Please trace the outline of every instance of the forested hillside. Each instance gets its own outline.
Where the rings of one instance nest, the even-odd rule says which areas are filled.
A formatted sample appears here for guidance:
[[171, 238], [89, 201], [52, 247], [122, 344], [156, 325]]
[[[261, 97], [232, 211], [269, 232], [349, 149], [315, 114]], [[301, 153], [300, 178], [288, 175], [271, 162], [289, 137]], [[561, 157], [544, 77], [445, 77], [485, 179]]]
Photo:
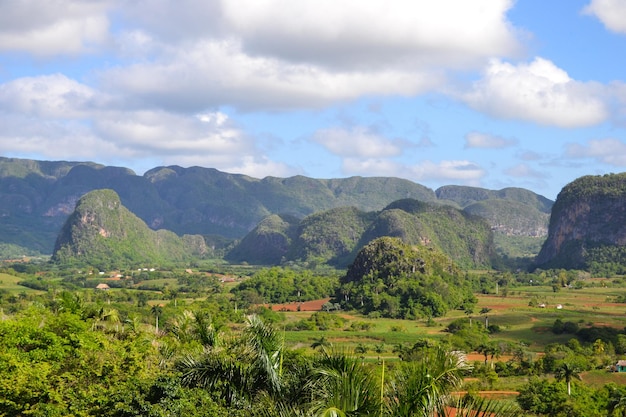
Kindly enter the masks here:
[[95, 190], [86, 194], [78, 201], [76, 208], [63, 227], [57, 239], [52, 261], [66, 265], [78, 264], [95, 266], [102, 271], [137, 266], [150, 266], [177, 263], [206, 255], [208, 251], [204, 239], [200, 236], [186, 235], [180, 238], [172, 232], [164, 230], [153, 231], [146, 226], [144, 222], [125, 208], [114, 190]]
[[297, 224], [280, 221], [272, 215], [245, 237], [225, 258], [231, 261], [272, 265], [279, 259], [283, 262], [297, 262], [301, 264], [314, 264], [327, 263], [340, 268], [345, 268], [351, 263], [360, 249], [375, 238], [386, 236], [397, 237], [408, 243], [427, 246], [441, 251], [464, 267], [490, 267], [496, 256], [492, 233], [486, 221], [477, 216], [472, 216], [456, 208], [410, 199], [403, 199], [392, 203], [379, 212], [365, 212], [352, 208], [338, 208], [310, 215]]
[[3, 220], [0, 227], [0, 257], [13, 257], [28, 254], [52, 254], [57, 234], [81, 197], [88, 192], [98, 189], [112, 189], [118, 194], [123, 205], [140, 218], [153, 230], [166, 229], [179, 235], [190, 234], [202, 234], [217, 257], [222, 256], [229, 240], [240, 239], [252, 230], [266, 217], [273, 214], [301, 219], [312, 214], [339, 207], [351, 207], [364, 212], [381, 210], [394, 201], [406, 198], [452, 205], [462, 209], [466, 203], [486, 200], [492, 202], [504, 200], [529, 206], [522, 210], [512, 211], [509, 206], [487, 214], [488, 221], [499, 230], [506, 230], [513, 238], [535, 236], [540, 228], [541, 214], [550, 201], [527, 190], [504, 189], [498, 192], [466, 187], [455, 188], [455, 194], [466, 193], [474, 197], [460, 199], [446, 192], [439, 199], [433, 190], [405, 179], [378, 177], [356, 177], [337, 179], [317, 179], [300, 176], [285, 178], [269, 177], [258, 179], [243, 175], [226, 173], [210, 168], [157, 167], [140, 176], [124, 167], [109, 167], [88, 162], [38, 161], [0, 157], [0, 214]]

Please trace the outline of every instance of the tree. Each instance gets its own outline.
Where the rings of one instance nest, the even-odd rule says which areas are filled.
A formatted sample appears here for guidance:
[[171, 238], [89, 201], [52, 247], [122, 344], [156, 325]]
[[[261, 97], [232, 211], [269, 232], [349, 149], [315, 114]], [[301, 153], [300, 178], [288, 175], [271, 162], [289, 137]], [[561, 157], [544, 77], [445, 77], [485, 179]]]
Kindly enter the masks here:
[[162, 314], [163, 310], [162, 306], [155, 304], [155, 305], [151, 307], [151, 314], [155, 316], [155, 334], [157, 334], [158, 336], [159, 330], [159, 318]]
[[609, 416], [622, 417], [626, 417], [626, 389], [623, 387], [619, 387], [613, 384], [607, 385], [608, 395], [607, 411]]
[[312, 373], [308, 379], [307, 385], [312, 396], [312, 401], [306, 408], [316, 416], [356, 416], [379, 415], [381, 408], [381, 391], [376, 379], [363, 364], [361, 360], [343, 351], [336, 350], [329, 353], [323, 352], [321, 357], [315, 362]]
[[560, 381], [565, 380], [567, 387], [567, 392], [568, 396], [571, 396], [571, 383], [572, 379], [579, 379], [580, 381], [579, 369], [573, 365], [572, 365], [567, 362], [563, 362], [557, 367], [555, 375], [556, 379]]
[[486, 367], [487, 365], [489, 356], [491, 356], [492, 361], [493, 363], [493, 360], [494, 356], [499, 355], [499, 347], [492, 343], [486, 343], [478, 346], [476, 349], [477, 352], [484, 355], [484, 363]]
[[393, 375], [387, 389], [385, 400], [387, 405], [386, 415], [396, 417], [464, 416], [469, 417], [487, 416], [497, 417], [514, 416], [519, 415], [519, 409], [510, 404], [499, 404], [495, 402], [483, 399], [464, 401], [459, 398], [453, 400], [450, 395], [455, 390], [459, 388], [462, 383], [467, 366], [459, 356], [438, 347], [433, 349], [426, 349], [420, 359], [416, 361], [403, 362]]
[[315, 341], [311, 344], [311, 348], [315, 350], [319, 348], [323, 350], [331, 346], [330, 342], [328, 341], [324, 335], [323, 334], [320, 338], [313, 340]]
[[448, 353], [439, 347], [438, 349], [430, 351], [419, 360], [404, 363], [392, 377], [387, 393], [389, 414], [395, 416], [416, 416], [443, 415], [448, 398], [448, 394], [462, 382], [463, 367], [459, 357]]
[[221, 398], [229, 405], [241, 401], [251, 405], [253, 399], [264, 393], [272, 398], [278, 397], [282, 388], [282, 358], [283, 342], [274, 328], [270, 325], [265, 323], [256, 315], [246, 317], [246, 325], [240, 338], [232, 341], [230, 345], [209, 347], [198, 356], [188, 355], [178, 362], [176, 369], [182, 373], [182, 385], [189, 387], [199, 387], [218, 392]]

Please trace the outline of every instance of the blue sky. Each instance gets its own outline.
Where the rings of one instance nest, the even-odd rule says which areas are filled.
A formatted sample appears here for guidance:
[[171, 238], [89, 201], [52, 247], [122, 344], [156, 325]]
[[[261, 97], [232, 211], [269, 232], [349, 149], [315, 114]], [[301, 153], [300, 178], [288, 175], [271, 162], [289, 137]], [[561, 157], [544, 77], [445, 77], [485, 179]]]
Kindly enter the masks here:
[[581, 176], [625, 171], [626, 151], [626, 0], [441, 0], [436, 2], [417, 0], [141, 0], [54, 0], [0, 0], [0, 156], [49, 160], [87, 161], [129, 167], [139, 174], [160, 165], [202, 166], [255, 177], [304, 175], [317, 178], [360, 176], [396, 176], [433, 188], [453, 184], [489, 188], [524, 187], [554, 200], [563, 186]]

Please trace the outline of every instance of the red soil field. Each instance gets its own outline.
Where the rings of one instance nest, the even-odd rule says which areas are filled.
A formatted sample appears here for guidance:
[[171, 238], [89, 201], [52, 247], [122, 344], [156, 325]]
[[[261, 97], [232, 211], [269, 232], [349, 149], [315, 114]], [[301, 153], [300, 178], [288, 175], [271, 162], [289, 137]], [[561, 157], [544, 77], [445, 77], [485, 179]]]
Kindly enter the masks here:
[[[271, 305], [271, 309], [275, 311], [316, 311], [321, 311], [324, 304], [330, 300], [330, 298], [324, 298], [326, 299], [321, 299], [309, 301], [301, 302], [300, 303], [296, 302], [283, 304], [275, 304]], [[299, 310], [298, 310], [298, 306], [300, 306]]]

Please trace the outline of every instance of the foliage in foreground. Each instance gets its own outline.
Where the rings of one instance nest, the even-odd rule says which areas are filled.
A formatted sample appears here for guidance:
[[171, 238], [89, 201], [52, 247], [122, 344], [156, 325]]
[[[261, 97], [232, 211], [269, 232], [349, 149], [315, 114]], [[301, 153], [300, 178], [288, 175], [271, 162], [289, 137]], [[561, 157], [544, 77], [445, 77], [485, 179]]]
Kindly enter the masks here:
[[[129, 417], [134, 416], [267, 416], [432, 416], [434, 411], [446, 416], [452, 391], [458, 388], [464, 371], [457, 357], [440, 350], [424, 350], [419, 358], [385, 369], [384, 365], [366, 363], [349, 352], [333, 348], [325, 349], [313, 356], [285, 348], [281, 333], [255, 315], [245, 317], [240, 330], [229, 332], [206, 313], [187, 311], [156, 328], [140, 324], [131, 319], [121, 320], [114, 309], [103, 308], [100, 315], [87, 314], [78, 297], [63, 296], [53, 311], [41, 305], [35, 306], [0, 321], [0, 415]], [[151, 309], [157, 317], [163, 312], [157, 306]], [[515, 415], [514, 409], [494, 415]], [[452, 404], [470, 409], [476, 405]], [[489, 411], [495, 406], [482, 404]]]

